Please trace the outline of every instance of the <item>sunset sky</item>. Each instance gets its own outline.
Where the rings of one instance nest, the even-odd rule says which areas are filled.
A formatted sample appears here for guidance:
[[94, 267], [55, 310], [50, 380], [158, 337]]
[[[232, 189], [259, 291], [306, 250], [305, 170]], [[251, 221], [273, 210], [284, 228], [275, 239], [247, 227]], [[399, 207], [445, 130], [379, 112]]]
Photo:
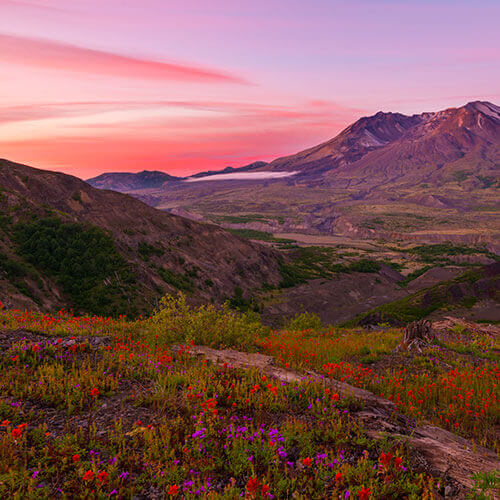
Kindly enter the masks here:
[[59, 170], [86, 178], [108, 171], [162, 170], [177, 175], [246, 164], [256, 160], [270, 160], [328, 140], [356, 118], [382, 110], [409, 113], [432, 111], [480, 99], [500, 104], [500, 2], [496, 0], [345, 0], [255, 0], [248, 2], [233, 0], [0, 0], [0, 157], [48, 169]]

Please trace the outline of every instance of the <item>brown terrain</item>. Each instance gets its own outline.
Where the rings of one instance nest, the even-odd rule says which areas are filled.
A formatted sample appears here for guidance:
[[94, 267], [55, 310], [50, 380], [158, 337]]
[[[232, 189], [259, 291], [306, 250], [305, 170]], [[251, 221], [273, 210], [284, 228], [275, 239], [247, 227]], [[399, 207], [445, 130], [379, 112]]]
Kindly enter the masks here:
[[[176, 292], [177, 288], [167, 282], [158, 274], [158, 268], [163, 267], [178, 277], [188, 275], [193, 285], [191, 299], [201, 301], [221, 301], [233, 295], [236, 286], [245, 291], [261, 286], [264, 282], [276, 284], [280, 278], [275, 250], [240, 238], [212, 224], [199, 223], [155, 209], [132, 197], [117, 192], [98, 190], [78, 178], [60, 173], [51, 172], [0, 160], [0, 214], [7, 223], [0, 226], [0, 258], [18, 261], [10, 227], [27, 218], [37, 219], [55, 215], [65, 220], [99, 227], [112, 236], [118, 251], [132, 267], [137, 276], [139, 300], [145, 310], [151, 310], [162, 292]], [[0, 265], [0, 300], [9, 307], [52, 309], [69, 305], [58, 285], [42, 272], [37, 280], [28, 276], [25, 283], [30, 292], [31, 298], [14, 287], [8, 277], [2, 274]], [[139, 245], [150, 245], [154, 252], [141, 257]]]

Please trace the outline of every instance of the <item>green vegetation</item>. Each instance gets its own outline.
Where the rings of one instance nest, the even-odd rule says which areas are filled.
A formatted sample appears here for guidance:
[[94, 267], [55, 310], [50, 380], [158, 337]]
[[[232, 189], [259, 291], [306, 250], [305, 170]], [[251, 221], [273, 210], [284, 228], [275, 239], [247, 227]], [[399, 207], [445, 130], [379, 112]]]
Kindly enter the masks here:
[[250, 229], [226, 229], [231, 233], [243, 238], [277, 243], [293, 243], [294, 240], [284, 238], [280, 238], [274, 237], [270, 232], [261, 231]]
[[161, 299], [159, 309], [146, 324], [145, 327], [155, 332], [162, 332], [162, 341], [176, 343], [180, 342], [201, 344], [213, 347], [225, 347], [238, 346], [242, 348], [251, 348], [254, 344], [256, 337], [264, 334], [269, 330], [261, 324], [254, 314], [240, 313], [230, 309], [227, 304], [220, 307], [210, 304], [196, 307], [192, 307], [187, 304], [185, 295], [181, 293], [177, 296], [166, 296]]
[[427, 265], [408, 274], [405, 278], [405, 279], [398, 282], [398, 285], [402, 287], [406, 287], [410, 282], [422, 275], [426, 272], [434, 267], [433, 265]]
[[310, 246], [308, 247], [299, 247], [290, 254], [291, 259], [288, 262], [282, 261], [280, 267], [282, 278], [280, 286], [282, 288], [292, 287], [298, 284], [304, 283], [310, 279], [321, 278], [329, 279], [339, 273], [357, 272], [372, 273], [378, 272], [381, 267], [377, 261], [369, 259], [362, 259], [347, 263], [334, 262], [341, 256], [336, 254], [336, 250], [330, 247], [318, 247]]
[[185, 274], [177, 273], [168, 269], [164, 267], [158, 267], [157, 270], [159, 275], [165, 282], [181, 291], [192, 293], [195, 289], [195, 284], [189, 275]]
[[419, 245], [407, 250], [407, 253], [419, 256], [424, 262], [450, 261], [444, 257], [452, 256], [481, 254], [496, 260], [500, 260], [500, 256], [488, 251], [485, 247], [477, 246], [456, 245], [450, 242], [446, 242], [444, 243], [425, 245]]
[[136, 278], [129, 266], [116, 249], [112, 238], [96, 227], [86, 227], [80, 224], [64, 222], [56, 218], [48, 218], [29, 223], [20, 223], [15, 226], [14, 239], [18, 246], [19, 255], [44, 272], [61, 285], [63, 290], [69, 297], [75, 309], [95, 314], [119, 314], [125, 312], [136, 314], [136, 310], [129, 302], [128, 298], [134, 295]]
[[302, 313], [298, 313], [286, 323], [284, 328], [287, 330], [294, 331], [314, 330], [318, 331], [325, 328], [322, 321], [316, 314], [308, 312], [304, 312]]
[[381, 269], [381, 265], [377, 262], [373, 260], [367, 259], [361, 259], [361, 260], [353, 262], [348, 266], [349, 271], [357, 272], [370, 273], [376, 273]]
[[[347, 327], [361, 324], [372, 323], [404, 324], [424, 318], [434, 311], [445, 308], [449, 309], [460, 306], [465, 307], [470, 307], [477, 301], [473, 284], [484, 276], [479, 271], [467, 271], [453, 280], [445, 281], [395, 301], [381, 305], [367, 312], [360, 314], [355, 318], [342, 324]], [[496, 290], [494, 278], [490, 286]], [[489, 285], [485, 284], [486, 290]]]
[[241, 224], [255, 222], [261, 222], [266, 223], [272, 220], [268, 217], [260, 214], [242, 214], [240, 215], [226, 215], [214, 216], [212, 219], [217, 222], [228, 223]]
[[153, 245], [144, 241], [138, 244], [138, 252], [143, 260], [148, 261], [151, 256], [161, 256], [165, 254], [164, 250], [158, 242], [158, 246]]

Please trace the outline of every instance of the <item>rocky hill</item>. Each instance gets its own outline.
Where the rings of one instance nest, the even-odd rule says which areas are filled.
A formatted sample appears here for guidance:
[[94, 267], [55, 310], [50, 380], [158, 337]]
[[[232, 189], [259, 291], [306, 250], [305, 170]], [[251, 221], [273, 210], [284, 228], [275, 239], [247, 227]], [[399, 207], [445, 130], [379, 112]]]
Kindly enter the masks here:
[[211, 300], [220, 301], [233, 296], [236, 290], [248, 291], [265, 283], [277, 283], [280, 278], [278, 261], [272, 249], [239, 238], [216, 226], [192, 221], [157, 210], [127, 195], [96, 189], [75, 177], [0, 160], [0, 300], [9, 307], [52, 308], [72, 305], [78, 311], [98, 313], [136, 313], [150, 311], [162, 293], [182, 290], [194, 300]]

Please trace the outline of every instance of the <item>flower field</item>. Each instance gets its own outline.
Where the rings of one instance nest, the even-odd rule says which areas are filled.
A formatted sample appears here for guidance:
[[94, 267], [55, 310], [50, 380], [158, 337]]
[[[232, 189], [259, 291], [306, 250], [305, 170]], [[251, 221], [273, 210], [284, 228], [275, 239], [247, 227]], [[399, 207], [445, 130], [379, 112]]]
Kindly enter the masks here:
[[[361, 402], [334, 392], [324, 382], [330, 377], [348, 382], [393, 400], [400, 410], [421, 421], [428, 420], [498, 451], [498, 347], [494, 339], [475, 338], [469, 352], [457, 354], [457, 339], [434, 346], [428, 355], [398, 358], [391, 354], [402, 333], [394, 329], [377, 332], [353, 331], [270, 331], [244, 318], [210, 308], [189, 309], [181, 303], [169, 303], [155, 316], [130, 323], [126, 318], [76, 317], [62, 311], [53, 316], [32, 312], [0, 310], [0, 498], [340, 498], [344, 499], [395, 498], [439, 498], [448, 486], [445, 478], [435, 477], [417, 460], [406, 443], [389, 437], [376, 440], [368, 436], [362, 424], [353, 417]], [[213, 347], [232, 346], [274, 355], [276, 363], [302, 374], [297, 381], [283, 382], [256, 369], [236, 368], [226, 363], [214, 364], [190, 354], [191, 345], [205, 342]], [[256, 334], [241, 341], [241, 329], [247, 324]]]

